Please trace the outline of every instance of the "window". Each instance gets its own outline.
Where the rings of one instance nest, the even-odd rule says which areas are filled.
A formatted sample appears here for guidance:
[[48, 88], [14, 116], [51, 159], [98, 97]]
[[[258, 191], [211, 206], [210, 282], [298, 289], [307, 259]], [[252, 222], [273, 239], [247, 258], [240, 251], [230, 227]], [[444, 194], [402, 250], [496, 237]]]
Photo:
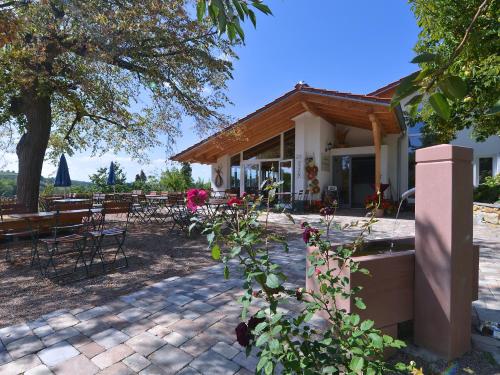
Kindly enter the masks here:
[[412, 188], [415, 187], [415, 168], [416, 164], [415, 159], [416, 150], [420, 148], [427, 147], [437, 144], [432, 138], [433, 137], [426, 136], [421, 132], [424, 125], [424, 123], [420, 122], [408, 127], [408, 165], [409, 169], [408, 174], [408, 188]]
[[239, 153], [230, 158], [230, 171], [231, 175], [230, 180], [230, 188], [233, 190], [237, 190], [239, 193], [240, 185], [240, 155]]
[[280, 158], [281, 152], [281, 136], [277, 136], [258, 145], [253, 147], [250, 149], [243, 152], [243, 160], [269, 159]]
[[488, 157], [486, 158], [479, 158], [479, 183], [480, 183], [484, 182], [485, 178], [493, 175], [493, 159], [492, 157]]
[[294, 159], [295, 149], [295, 129], [292, 129], [284, 133], [284, 154], [283, 158], [286, 159]]

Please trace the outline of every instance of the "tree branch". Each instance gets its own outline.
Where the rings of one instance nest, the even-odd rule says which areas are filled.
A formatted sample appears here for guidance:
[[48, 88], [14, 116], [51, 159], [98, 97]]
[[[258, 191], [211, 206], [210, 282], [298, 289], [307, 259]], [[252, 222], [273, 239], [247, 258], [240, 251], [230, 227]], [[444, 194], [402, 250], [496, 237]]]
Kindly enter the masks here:
[[485, 11], [491, 0], [484, 0], [480, 5], [477, 10], [474, 16], [466, 30], [462, 39], [458, 46], [456, 47], [447, 63], [438, 69], [437, 73], [435, 74], [433, 78], [426, 87], [425, 90], [426, 91], [433, 87], [433, 86], [441, 75], [449, 68], [456, 58], [460, 53], [464, 47], [466, 42], [470, 36], [473, 27], [480, 15]]

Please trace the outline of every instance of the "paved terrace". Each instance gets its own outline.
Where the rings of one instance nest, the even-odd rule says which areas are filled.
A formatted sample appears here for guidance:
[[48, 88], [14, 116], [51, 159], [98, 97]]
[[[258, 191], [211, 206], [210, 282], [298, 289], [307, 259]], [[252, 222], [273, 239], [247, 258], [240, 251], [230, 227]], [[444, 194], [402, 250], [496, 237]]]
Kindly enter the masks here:
[[[252, 373], [258, 361], [254, 354], [247, 358], [241, 347], [236, 343], [234, 329], [239, 321], [240, 306], [235, 300], [241, 292], [240, 282], [235, 279], [223, 281], [221, 265], [201, 269], [187, 277], [176, 277], [164, 280], [102, 306], [83, 306], [74, 310], [60, 310], [41, 316], [37, 320], [0, 329], [0, 374], [66, 374], [70, 375], [109, 374], [236, 374], [243, 375]], [[500, 228], [475, 225], [475, 241], [481, 245], [480, 282], [480, 300], [474, 304], [476, 314], [482, 319], [500, 321], [500, 253], [499, 248]], [[292, 281], [303, 282], [305, 266], [303, 241], [297, 237], [291, 241], [290, 253], [286, 255], [277, 252], [275, 256], [291, 276]], [[474, 346], [493, 352], [496, 359], [500, 363], [499, 341], [475, 335]], [[394, 229], [394, 219], [382, 219], [374, 228], [371, 237], [381, 238], [390, 236]], [[413, 234], [414, 220], [400, 220], [394, 235], [401, 236]], [[305, 215], [296, 217], [300, 221], [318, 222], [318, 215]], [[345, 233], [335, 233], [339, 237], [351, 237], [356, 234], [356, 230]], [[286, 224], [281, 217], [273, 216], [271, 221]], [[341, 217], [342, 224], [358, 218], [352, 217]], [[288, 306], [292, 310], [297, 306]]]

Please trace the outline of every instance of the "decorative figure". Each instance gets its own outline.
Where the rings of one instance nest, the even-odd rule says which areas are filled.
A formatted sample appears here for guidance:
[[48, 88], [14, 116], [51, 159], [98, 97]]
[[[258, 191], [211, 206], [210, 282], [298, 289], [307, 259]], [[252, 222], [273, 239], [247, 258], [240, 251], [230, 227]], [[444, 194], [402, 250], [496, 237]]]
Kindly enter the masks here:
[[223, 185], [222, 170], [220, 166], [218, 166], [215, 170], [216, 177], [215, 178], [215, 185], [218, 189], [219, 188]]

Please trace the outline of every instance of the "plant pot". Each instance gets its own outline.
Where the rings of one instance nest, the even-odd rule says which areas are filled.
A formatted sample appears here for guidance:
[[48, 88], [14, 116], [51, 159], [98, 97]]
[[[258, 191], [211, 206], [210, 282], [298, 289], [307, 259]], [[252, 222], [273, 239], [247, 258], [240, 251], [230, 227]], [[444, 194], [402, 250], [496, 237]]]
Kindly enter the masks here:
[[380, 218], [384, 217], [384, 209], [380, 208], [377, 208], [375, 211], [375, 216], [376, 218]]

